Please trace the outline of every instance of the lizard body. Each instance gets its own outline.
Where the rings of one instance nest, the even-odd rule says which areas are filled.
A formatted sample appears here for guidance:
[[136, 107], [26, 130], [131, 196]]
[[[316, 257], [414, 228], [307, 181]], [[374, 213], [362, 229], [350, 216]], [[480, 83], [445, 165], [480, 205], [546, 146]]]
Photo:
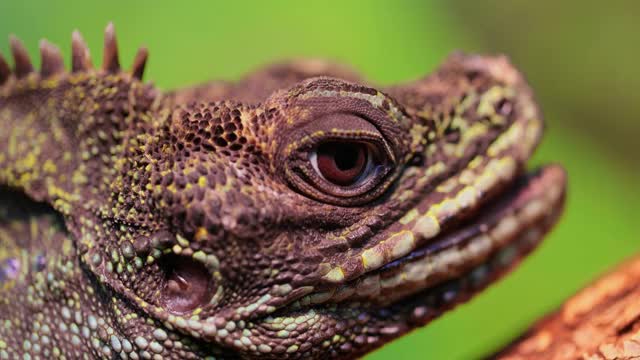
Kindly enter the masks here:
[[0, 282], [0, 357], [61, 358], [351, 358], [364, 354], [429, 321], [488, 286], [534, 248], [561, 213], [566, 174], [554, 164], [526, 174], [524, 168], [542, 133], [542, 121], [530, 89], [520, 74], [504, 57], [452, 55], [433, 75], [405, 84], [379, 89], [369, 86], [350, 69], [320, 61], [301, 61], [271, 66], [252, 74], [237, 83], [215, 82], [165, 93], [141, 81], [147, 50], [140, 50], [129, 73], [120, 70], [114, 30], [110, 24], [106, 30], [103, 68], [93, 70], [87, 49], [78, 33], [73, 34], [72, 71], [66, 73], [58, 49], [45, 42], [41, 43], [42, 69], [35, 72], [21, 44], [13, 38], [14, 69], [0, 56]]

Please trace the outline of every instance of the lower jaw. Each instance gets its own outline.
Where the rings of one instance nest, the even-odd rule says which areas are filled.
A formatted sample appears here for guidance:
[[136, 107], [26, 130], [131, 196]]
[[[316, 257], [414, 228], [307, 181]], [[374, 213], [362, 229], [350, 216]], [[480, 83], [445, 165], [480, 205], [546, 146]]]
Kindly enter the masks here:
[[416, 326], [424, 325], [448, 310], [468, 300], [476, 294], [506, 274], [511, 270], [532, 251], [540, 244], [545, 235], [555, 223], [562, 211], [561, 207], [555, 209], [538, 222], [531, 226], [524, 229], [512, 238], [508, 244], [497, 250], [480, 263], [467, 270], [460, 275], [442, 282], [394, 302], [385, 307], [393, 312], [403, 313], [403, 317], [410, 323]]
[[320, 306], [357, 307], [377, 309], [394, 308], [393, 314], [400, 311], [396, 308], [414, 309], [411, 317], [419, 323], [423, 323], [456, 304], [464, 301], [503, 275], [539, 244], [547, 231], [552, 227], [561, 213], [564, 201], [565, 178], [564, 171], [556, 166], [548, 166], [531, 175], [525, 175], [503, 196], [490, 206], [485, 206], [472, 222], [413, 252], [373, 272], [340, 287], [321, 293], [306, 296], [292, 304], [291, 310]]
[[[368, 306], [363, 303], [346, 303], [341, 306], [346, 308], [350, 307], [365, 311], [358, 316], [358, 320], [365, 319], [365, 323], [372, 329], [372, 336], [367, 337], [368, 342], [357, 349], [350, 356], [367, 353], [404, 334], [425, 325], [456, 306], [465, 302], [506, 274], [518, 264], [522, 259], [539, 245], [543, 237], [555, 223], [562, 211], [562, 206], [559, 206], [534, 225], [520, 231], [508, 244], [491, 254], [482, 262], [470, 268], [462, 274], [454, 278], [447, 280], [391, 303], [383, 306]], [[339, 310], [341, 304], [336, 304]]]
[[456, 293], [473, 293], [491, 282], [511, 268], [539, 244], [549, 229], [555, 224], [563, 209], [564, 199], [565, 176], [563, 171], [556, 167], [543, 168], [535, 174], [523, 176], [523, 184], [515, 185], [511, 191], [495, 204], [484, 209], [482, 214], [472, 223], [446, 236], [440, 241], [416, 250], [407, 256], [384, 267], [380, 273], [373, 275], [380, 286], [375, 298], [368, 297], [370, 301], [380, 306], [386, 306], [415, 296], [420, 297], [426, 296], [440, 298], [440, 303], [456, 302]]

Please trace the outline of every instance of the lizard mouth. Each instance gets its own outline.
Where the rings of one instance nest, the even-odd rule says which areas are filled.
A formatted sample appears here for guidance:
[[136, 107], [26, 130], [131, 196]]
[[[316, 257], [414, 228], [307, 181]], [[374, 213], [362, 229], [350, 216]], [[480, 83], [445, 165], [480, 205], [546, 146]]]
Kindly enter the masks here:
[[446, 306], [458, 302], [480, 290], [510, 269], [541, 242], [545, 234], [555, 223], [561, 213], [564, 202], [566, 175], [560, 167], [551, 165], [516, 178], [511, 187], [490, 203], [481, 207], [475, 216], [435, 240], [384, 266], [370, 276], [374, 277], [379, 276], [381, 289], [377, 299], [380, 305], [388, 305], [416, 294], [428, 297], [430, 305]]
[[430, 311], [425, 312], [419, 322], [425, 322], [456, 304], [466, 300], [505, 273], [540, 243], [545, 234], [555, 223], [561, 213], [564, 202], [566, 175], [561, 166], [549, 165], [532, 172], [515, 177], [509, 188], [481, 206], [472, 216], [407, 254], [357, 278], [336, 287], [308, 295], [293, 303], [293, 308], [330, 303], [367, 304], [375, 309], [400, 306], [415, 309], [427, 306]]

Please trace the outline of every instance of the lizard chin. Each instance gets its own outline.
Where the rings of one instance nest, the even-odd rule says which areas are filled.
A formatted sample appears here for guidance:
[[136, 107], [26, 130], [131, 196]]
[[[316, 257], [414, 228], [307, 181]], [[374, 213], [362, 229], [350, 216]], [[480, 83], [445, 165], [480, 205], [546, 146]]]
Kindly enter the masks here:
[[562, 212], [565, 197], [566, 175], [562, 167], [550, 165], [516, 178], [509, 189], [498, 195], [491, 201], [479, 208], [475, 215], [467, 219], [450, 231], [441, 234], [428, 243], [377, 269], [339, 286], [304, 296], [291, 304], [290, 310], [324, 306], [349, 307], [365, 305], [369, 308], [382, 309], [393, 307], [396, 314], [398, 306], [407, 311], [406, 317], [417, 326], [422, 325], [457, 304], [465, 301], [504, 274], [539, 244], [547, 231], [555, 224]]

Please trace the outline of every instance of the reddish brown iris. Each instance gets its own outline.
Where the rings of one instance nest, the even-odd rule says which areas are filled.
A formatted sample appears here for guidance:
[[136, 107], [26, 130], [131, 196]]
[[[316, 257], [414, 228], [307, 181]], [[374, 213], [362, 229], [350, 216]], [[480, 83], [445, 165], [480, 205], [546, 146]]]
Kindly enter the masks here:
[[320, 145], [317, 150], [317, 165], [319, 171], [325, 179], [335, 184], [343, 186], [351, 185], [357, 181], [366, 169], [368, 150], [366, 145], [361, 143], [337, 142], [328, 142]]

